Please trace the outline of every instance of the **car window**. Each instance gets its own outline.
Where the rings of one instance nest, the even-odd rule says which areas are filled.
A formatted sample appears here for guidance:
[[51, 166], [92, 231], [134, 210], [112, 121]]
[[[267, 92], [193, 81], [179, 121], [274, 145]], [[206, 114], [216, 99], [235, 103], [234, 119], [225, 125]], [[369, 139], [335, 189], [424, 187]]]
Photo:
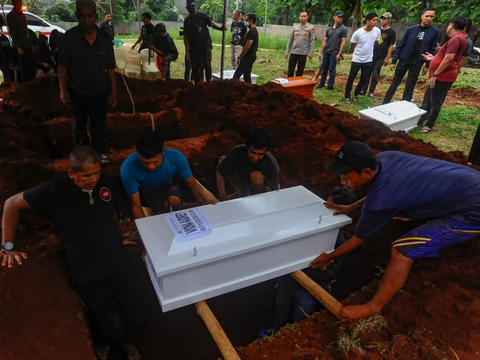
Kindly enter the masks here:
[[34, 16], [29, 14], [25, 14], [27, 22], [28, 25], [33, 26], [44, 26], [44, 24], [42, 20]]

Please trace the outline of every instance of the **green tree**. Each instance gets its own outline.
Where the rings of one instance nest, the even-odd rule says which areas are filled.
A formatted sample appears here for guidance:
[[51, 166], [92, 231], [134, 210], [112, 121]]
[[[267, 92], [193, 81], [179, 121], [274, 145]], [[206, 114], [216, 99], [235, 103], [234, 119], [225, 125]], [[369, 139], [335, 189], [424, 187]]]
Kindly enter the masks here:
[[171, 9], [165, 9], [159, 13], [159, 16], [160, 20], [167, 21], [176, 21], [178, 20], [178, 16], [177, 12], [173, 9], [169, 8]]
[[48, 20], [55, 21], [73, 22], [77, 21], [75, 14], [75, 3], [65, 2], [57, 3], [53, 6], [45, 10], [45, 14]]

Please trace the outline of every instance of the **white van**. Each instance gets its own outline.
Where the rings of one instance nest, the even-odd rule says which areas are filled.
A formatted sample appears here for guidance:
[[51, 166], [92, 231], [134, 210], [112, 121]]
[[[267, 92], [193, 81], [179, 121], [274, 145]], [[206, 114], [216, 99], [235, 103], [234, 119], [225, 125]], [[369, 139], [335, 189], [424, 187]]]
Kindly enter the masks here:
[[[42, 19], [36, 15], [31, 13], [27, 11], [22, 11], [25, 15], [27, 21], [27, 25], [29, 29], [30, 29], [37, 34], [41, 34], [45, 35], [50, 36], [52, 30], [56, 29], [61, 33], [65, 33], [65, 30], [57, 26], [53, 25]], [[6, 18], [9, 12], [12, 11], [13, 7], [12, 5], [5, 5], [0, 11], [0, 17], [1, 15], [4, 19], [6, 25]], [[9, 35], [8, 26], [3, 26], [2, 30], [5, 35]]]

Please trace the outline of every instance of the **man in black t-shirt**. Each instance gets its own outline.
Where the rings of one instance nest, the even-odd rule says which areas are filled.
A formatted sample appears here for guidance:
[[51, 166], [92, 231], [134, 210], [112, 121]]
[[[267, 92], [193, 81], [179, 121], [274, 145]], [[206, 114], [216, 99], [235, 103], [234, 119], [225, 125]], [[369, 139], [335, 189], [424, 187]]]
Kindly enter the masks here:
[[211, 82], [212, 72], [211, 66], [212, 54], [212, 43], [208, 27], [221, 31], [227, 30], [228, 29], [212, 21], [212, 18], [206, 14], [201, 12], [197, 12], [197, 7], [194, 0], [187, 0], [187, 8], [189, 15], [184, 22], [184, 39], [186, 51], [186, 59], [191, 60], [192, 72], [192, 80], [197, 84], [205, 79], [207, 82]]
[[151, 22], [151, 14], [147, 12], [146, 12], [142, 14], [142, 20], [144, 24], [141, 29], [141, 33], [138, 39], [134, 45], [132, 46], [132, 50], [135, 50], [134, 49], [138, 43], [142, 42], [142, 43], [138, 51], [139, 52], [141, 52], [141, 50], [149, 48], [149, 44], [153, 44], [154, 40], [155, 31], [154, 26]]
[[[268, 191], [278, 188], [279, 165], [274, 157], [269, 151], [272, 141], [272, 136], [265, 128], [254, 128], [250, 132], [246, 140], [246, 144], [235, 146], [226, 156], [221, 158], [217, 170], [217, 185], [219, 193], [220, 201]], [[235, 193], [227, 196], [225, 186], [225, 179], [235, 188]]]
[[232, 69], [235, 70], [238, 66], [237, 64], [238, 58], [242, 52], [245, 41], [245, 37], [248, 31], [248, 27], [243, 19], [244, 15], [244, 11], [236, 10], [233, 15], [233, 20], [231, 26], [231, 34], [232, 32], [231, 41], [231, 59]]
[[154, 43], [149, 46], [157, 55], [161, 57], [161, 79], [163, 80], [170, 79], [170, 62], [177, 60], [179, 54], [173, 39], [166, 31], [166, 26], [162, 23], [158, 23], [160, 24], [155, 25], [155, 36]]
[[14, 76], [13, 71], [9, 68], [10, 64], [14, 64], [15, 60], [15, 53], [14, 49], [11, 45], [8, 37], [3, 34], [2, 27], [6, 25], [2, 15], [0, 15], [0, 71], [2, 71], [4, 77], [4, 81], [14, 81]]
[[247, 15], [246, 21], [248, 22], [249, 31], [245, 39], [245, 44], [243, 49], [237, 61], [238, 67], [235, 72], [233, 78], [236, 79], [240, 79], [243, 75], [245, 83], [251, 83], [251, 74], [253, 65], [256, 60], [256, 53], [258, 49], [258, 32], [255, 25], [257, 18], [256, 14], [251, 13]]
[[[370, 88], [367, 95], [372, 98], [374, 97], [374, 92], [378, 82], [382, 66], [387, 66], [392, 53], [396, 38], [396, 32], [389, 26], [393, 15], [389, 12], [386, 12], [380, 17], [381, 21], [381, 37], [379, 41], [375, 42]], [[368, 82], [366, 83], [361, 92], [362, 96], [366, 94], [368, 89]]]
[[121, 344], [127, 352], [129, 359], [140, 359], [137, 350], [129, 340], [129, 330], [143, 326], [145, 319], [142, 302], [142, 289], [135, 275], [131, 260], [122, 243], [122, 234], [119, 226], [116, 207], [124, 192], [118, 180], [108, 173], [101, 171], [100, 159], [94, 150], [86, 146], [80, 146], [73, 150], [69, 159], [68, 177], [52, 180], [13, 196], [7, 200], [4, 207], [2, 239], [3, 249], [0, 254], [1, 265], [11, 268], [15, 262], [21, 265], [23, 260], [28, 258], [26, 254], [13, 249], [20, 211], [24, 209], [52, 212], [58, 224], [66, 252], [72, 282], [86, 306], [93, 314], [91, 327], [99, 359], [106, 359], [111, 344]]

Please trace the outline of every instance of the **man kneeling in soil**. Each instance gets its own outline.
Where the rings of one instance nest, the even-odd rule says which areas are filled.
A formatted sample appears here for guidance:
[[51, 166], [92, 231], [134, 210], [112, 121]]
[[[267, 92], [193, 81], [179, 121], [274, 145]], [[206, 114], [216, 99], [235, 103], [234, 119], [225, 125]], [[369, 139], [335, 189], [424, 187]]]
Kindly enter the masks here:
[[144, 325], [145, 318], [142, 300], [142, 288], [139, 283], [130, 258], [122, 243], [122, 236], [117, 217], [116, 204], [120, 194], [113, 176], [101, 170], [100, 158], [94, 150], [86, 146], [80, 146], [73, 150], [69, 160], [68, 177], [52, 180], [13, 196], [7, 200], [4, 207], [2, 241], [5, 249], [1, 251], [2, 265], [12, 267], [15, 261], [21, 265], [23, 259], [27, 259], [27, 254], [12, 249], [16, 236], [20, 210], [31, 209], [37, 211], [50, 210], [56, 218], [64, 243], [73, 284], [87, 308], [93, 314], [91, 327], [98, 357], [106, 360], [111, 344], [121, 344], [127, 353], [129, 360], [136, 360], [140, 357], [135, 347], [129, 340], [129, 330], [137, 329]]
[[216, 203], [211, 197], [207, 196], [202, 187], [193, 176], [189, 163], [184, 154], [179, 151], [164, 147], [164, 142], [159, 133], [152, 130], [146, 130], [139, 135], [136, 141], [135, 147], [137, 151], [129, 156], [121, 166], [121, 176], [123, 184], [131, 203], [133, 217], [136, 219], [145, 217], [143, 206], [151, 209], [153, 213], [157, 213], [172, 206], [180, 206], [182, 194], [179, 188], [172, 184], [172, 179], [176, 175], [183, 179], [201, 205]]
[[[272, 136], [265, 128], [254, 128], [250, 132], [246, 140], [246, 144], [235, 146], [226, 156], [221, 158], [217, 170], [217, 185], [219, 193], [219, 197], [221, 201], [249, 195], [261, 193], [278, 188], [279, 165], [273, 155], [269, 152], [272, 142]], [[225, 179], [234, 187], [235, 191], [233, 194], [227, 196], [225, 186]]]
[[[431, 219], [429, 221], [406, 234], [392, 243], [391, 258], [376, 294], [368, 304], [344, 307], [339, 314], [346, 318], [361, 318], [380, 311], [402, 287], [406, 281], [414, 259], [425, 257], [436, 257], [443, 248], [471, 239], [480, 233], [480, 172], [465, 166], [440, 160], [421, 157], [394, 151], [386, 151], [375, 156], [366, 144], [350, 140], [342, 146], [333, 162], [327, 165], [328, 170], [341, 176], [342, 185], [353, 191], [367, 184], [369, 186], [363, 205], [361, 216], [356, 227], [356, 235], [330, 254], [322, 253], [312, 263], [313, 268], [326, 268], [334, 259], [355, 249], [366, 239], [375, 238], [394, 217]], [[342, 208], [331, 204], [325, 204], [340, 211], [336, 213], [347, 213], [358, 205], [358, 202], [351, 206]]]

